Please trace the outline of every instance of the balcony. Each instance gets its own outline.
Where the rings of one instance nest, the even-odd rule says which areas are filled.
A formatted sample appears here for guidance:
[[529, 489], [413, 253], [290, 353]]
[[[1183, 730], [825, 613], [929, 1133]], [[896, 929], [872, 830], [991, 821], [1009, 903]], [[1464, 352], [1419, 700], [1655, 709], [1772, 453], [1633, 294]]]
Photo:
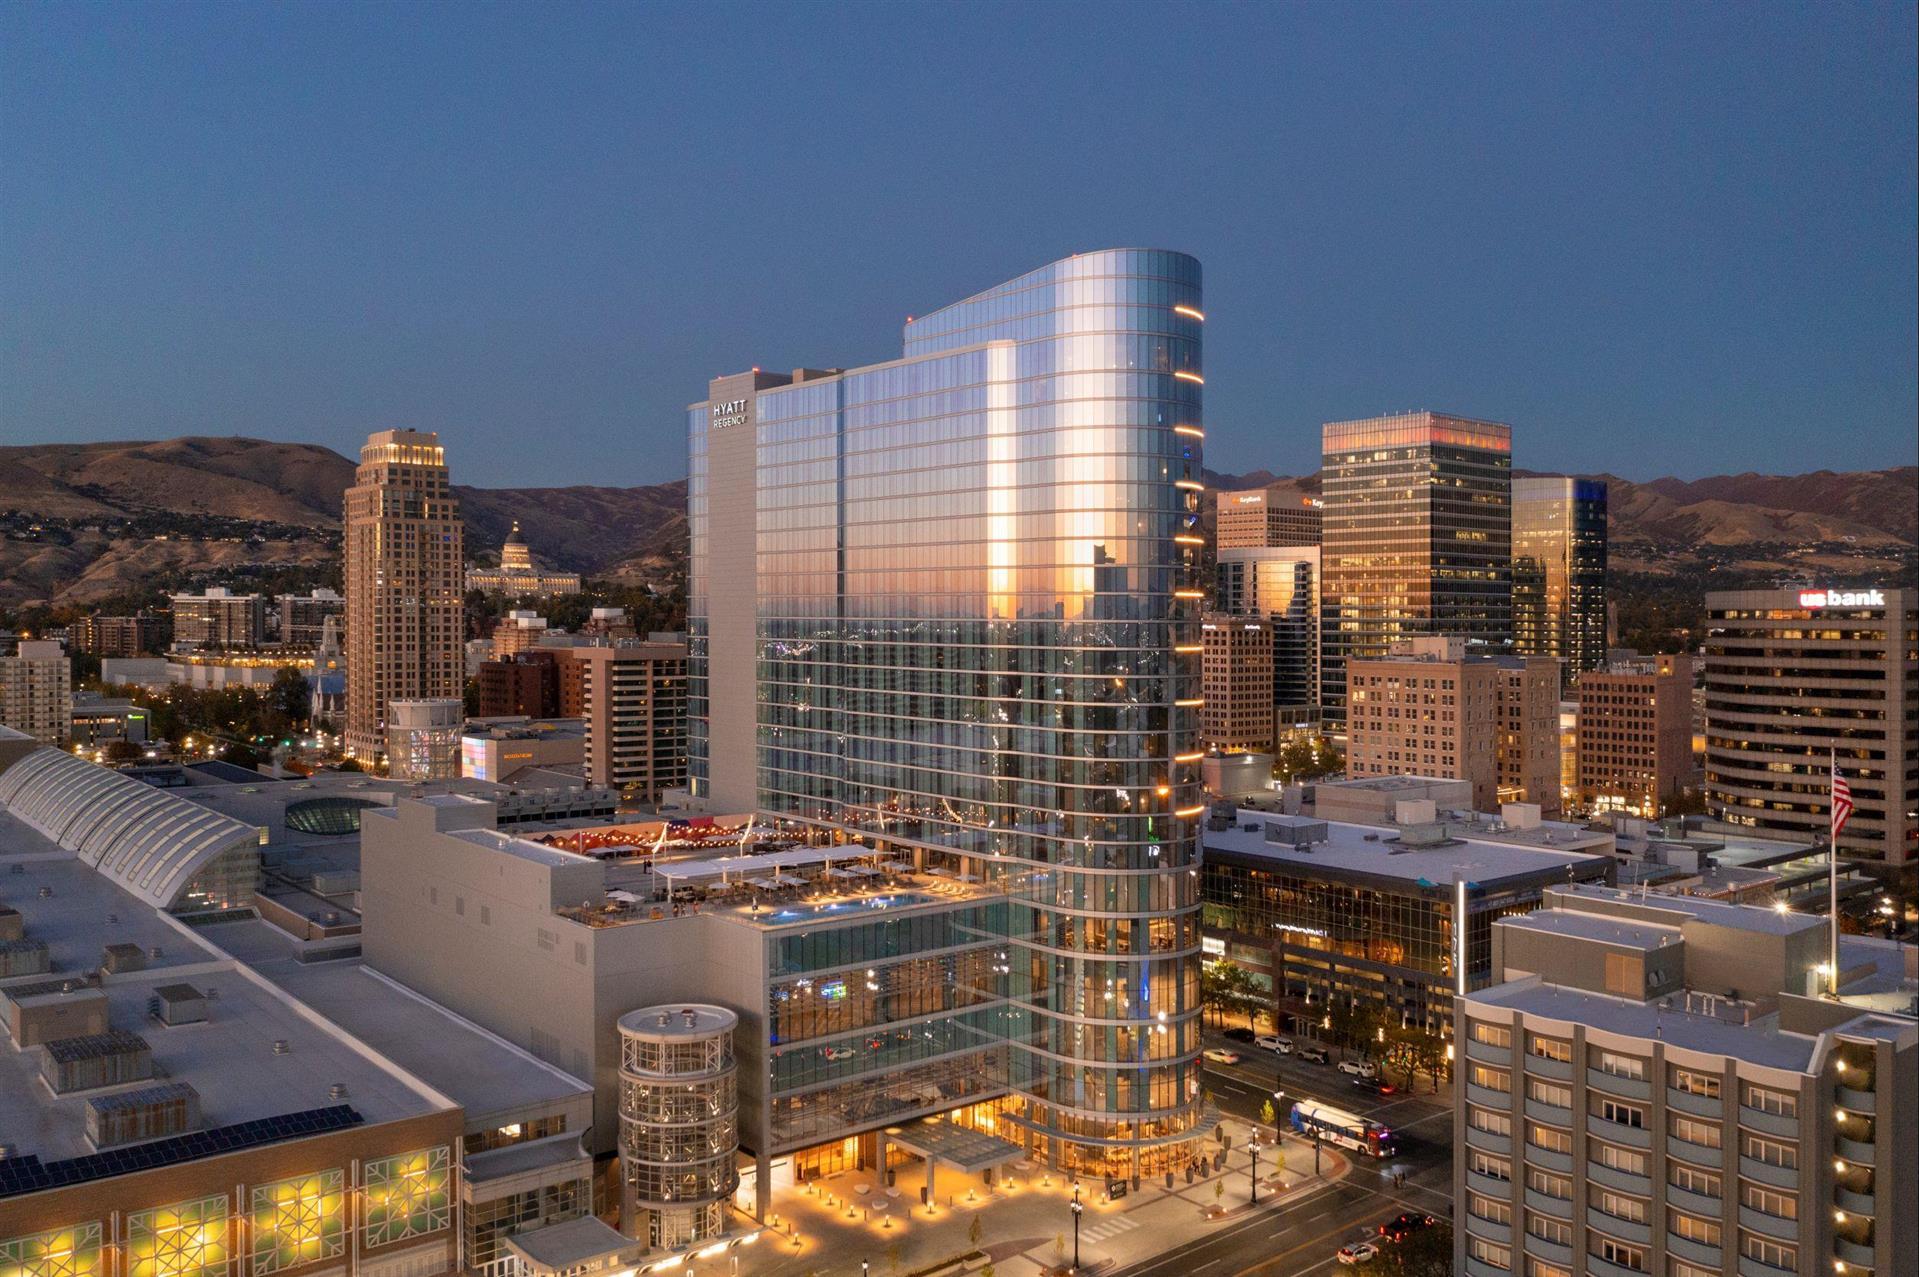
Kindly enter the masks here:
[[1874, 1248], [1857, 1244], [1841, 1238], [1835, 1238], [1835, 1255], [1850, 1266], [1870, 1269], [1877, 1265], [1877, 1256]]
[[1693, 1215], [1711, 1219], [1719, 1219], [1724, 1209], [1724, 1202], [1720, 1199], [1706, 1196], [1668, 1185], [1666, 1189], [1666, 1200], [1670, 1207]]
[[1738, 1159], [1738, 1167], [1741, 1174], [1760, 1183], [1775, 1187], [1797, 1190], [1799, 1183], [1798, 1169], [1781, 1167], [1743, 1156]]
[[1776, 1268], [1743, 1254], [1739, 1256], [1738, 1271], [1741, 1277], [1794, 1277], [1796, 1270]]
[[1470, 1083], [1466, 1085], [1466, 1097], [1469, 1102], [1484, 1107], [1504, 1112], [1510, 1112], [1512, 1107], [1512, 1097], [1509, 1091], [1500, 1091]]
[[1469, 1215], [1466, 1224], [1466, 1230], [1470, 1236], [1508, 1247], [1512, 1244], [1512, 1229], [1510, 1225], [1490, 1220], [1474, 1215]]
[[1741, 1105], [1738, 1113], [1740, 1125], [1755, 1131], [1784, 1138], [1797, 1139], [1800, 1134], [1800, 1122], [1797, 1116], [1788, 1117]]
[[1529, 1233], [1523, 1236], [1523, 1247], [1526, 1253], [1544, 1261], [1564, 1267], [1570, 1267], [1574, 1261], [1572, 1248]]
[[1840, 1187], [1835, 1187], [1834, 1202], [1836, 1206], [1850, 1213], [1870, 1217], [1877, 1214], [1876, 1200], [1872, 1195], [1854, 1192]]
[[1651, 1196], [1652, 1186], [1650, 1178], [1612, 1168], [1596, 1162], [1589, 1162], [1587, 1168], [1588, 1177], [1592, 1182], [1622, 1191], [1642, 1196]]
[[1645, 1101], [1651, 1098], [1651, 1087], [1649, 1081], [1626, 1078], [1590, 1066], [1586, 1071], [1587, 1087], [1622, 1098]]
[[1800, 1221], [1771, 1215], [1742, 1205], [1739, 1210], [1739, 1222], [1742, 1227], [1781, 1240], [1797, 1243], [1800, 1235]]
[[1468, 1171], [1466, 1177], [1467, 1185], [1469, 1189], [1503, 1200], [1509, 1200], [1512, 1193], [1512, 1182], [1480, 1174], [1476, 1172]]
[[1496, 1134], [1468, 1126], [1466, 1133], [1466, 1141], [1469, 1147], [1509, 1158], [1512, 1151], [1512, 1141], [1510, 1136]]
[[1527, 1188], [1524, 1194], [1524, 1201], [1528, 1210], [1570, 1221], [1573, 1204], [1570, 1200], [1550, 1196]]
[[1666, 1100], [1669, 1108], [1689, 1115], [1717, 1120], [1723, 1118], [1723, 1104], [1720, 1099], [1703, 1097], [1689, 1092], [1668, 1088], [1666, 1092]]
[[[1643, 1271], [1624, 1267], [1610, 1262], [1595, 1254], [1588, 1253], [1585, 1257], [1586, 1271], [1593, 1277], [1644, 1277]], [[1769, 1277], [1780, 1277], [1776, 1272]]]
[[1715, 1169], [1721, 1168], [1724, 1163], [1723, 1149], [1710, 1146], [1697, 1144], [1677, 1138], [1668, 1138], [1668, 1151], [1673, 1156], [1699, 1166]]
[[1511, 1067], [1512, 1061], [1511, 1048], [1491, 1045], [1467, 1038], [1465, 1049], [1467, 1058], [1505, 1068]]
[[1651, 1242], [1651, 1231], [1648, 1225], [1611, 1215], [1592, 1205], [1587, 1212], [1587, 1222], [1590, 1226], [1619, 1240], [1648, 1247]]
[[1717, 1272], [1723, 1269], [1724, 1260], [1722, 1248], [1705, 1245], [1668, 1232], [1665, 1239], [1668, 1254]]
[[1838, 1155], [1856, 1164], [1869, 1167], [1873, 1166], [1876, 1152], [1875, 1145], [1871, 1143], [1852, 1140], [1842, 1137], [1836, 1137], [1834, 1143]]
[[1564, 1174], [1570, 1174], [1573, 1168], [1572, 1158], [1569, 1154], [1561, 1153], [1530, 1144], [1526, 1144], [1523, 1149], [1523, 1156], [1527, 1164]]
[[1573, 1065], [1568, 1061], [1561, 1061], [1534, 1054], [1529, 1054], [1524, 1057], [1524, 1068], [1526, 1072], [1542, 1078], [1568, 1083], [1573, 1077]]
[[1554, 1105], [1528, 1097], [1524, 1103], [1524, 1113], [1529, 1118], [1565, 1129], [1570, 1130], [1572, 1123], [1571, 1108]]
[[1606, 1141], [1641, 1150], [1648, 1150], [1650, 1146], [1650, 1132], [1642, 1127], [1635, 1127], [1607, 1120], [1593, 1113], [1589, 1118], [1587, 1129], [1589, 1135]]
[[1469, 1256], [1465, 1262], [1465, 1272], [1471, 1277], [1510, 1277], [1510, 1271], [1493, 1267]]
[[1841, 1086], [1836, 1089], [1836, 1101], [1838, 1105], [1860, 1115], [1873, 1115], [1876, 1111], [1876, 1094], [1871, 1091], [1863, 1091]]

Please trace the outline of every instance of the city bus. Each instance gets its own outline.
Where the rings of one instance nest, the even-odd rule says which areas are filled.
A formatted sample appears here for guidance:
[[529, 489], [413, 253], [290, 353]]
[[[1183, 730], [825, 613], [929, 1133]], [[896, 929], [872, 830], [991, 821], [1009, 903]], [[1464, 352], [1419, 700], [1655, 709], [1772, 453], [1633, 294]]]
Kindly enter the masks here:
[[1377, 1158], [1393, 1157], [1396, 1147], [1393, 1132], [1383, 1125], [1316, 1101], [1301, 1101], [1293, 1106], [1289, 1120], [1294, 1130], [1307, 1138], [1317, 1137], [1325, 1141]]

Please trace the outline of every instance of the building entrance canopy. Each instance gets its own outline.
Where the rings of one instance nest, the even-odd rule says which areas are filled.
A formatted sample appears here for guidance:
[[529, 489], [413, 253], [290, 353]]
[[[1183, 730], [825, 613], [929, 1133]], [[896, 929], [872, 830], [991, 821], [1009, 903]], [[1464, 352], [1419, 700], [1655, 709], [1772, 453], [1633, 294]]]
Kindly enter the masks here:
[[1029, 1155], [1022, 1146], [973, 1129], [958, 1126], [945, 1120], [934, 1119], [903, 1127], [886, 1128], [885, 1140], [926, 1160], [929, 1165], [943, 1164], [967, 1173], [975, 1173], [1024, 1159]]

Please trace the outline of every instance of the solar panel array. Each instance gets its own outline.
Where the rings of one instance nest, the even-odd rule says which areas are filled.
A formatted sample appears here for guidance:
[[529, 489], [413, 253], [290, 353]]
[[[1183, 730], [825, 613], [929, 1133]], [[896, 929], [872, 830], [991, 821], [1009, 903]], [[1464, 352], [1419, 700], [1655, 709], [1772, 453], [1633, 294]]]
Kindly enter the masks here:
[[120, 1175], [136, 1173], [289, 1140], [305, 1138], [359, 1126], [365, 1119], [349, 1105], [335, 1105], [178, 1135], [130, 1146], [45, 1164], [34, 1154], [0, 1160], [0, 1199]]

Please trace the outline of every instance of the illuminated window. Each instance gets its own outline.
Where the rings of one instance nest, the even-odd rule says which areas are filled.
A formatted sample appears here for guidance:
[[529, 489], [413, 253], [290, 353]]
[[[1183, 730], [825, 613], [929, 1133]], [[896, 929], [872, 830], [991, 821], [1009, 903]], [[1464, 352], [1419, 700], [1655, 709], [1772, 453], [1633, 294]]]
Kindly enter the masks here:
[[364, 1167], [364, 1244], [370, 1249], [445, 1229], [450, 1220], [450, 1180], [448, 1152], [443, 1146], [367, 1162]]
[[98, 1221], [0, 1241], [0, 1277], [98, 1277], [102, 1272], [102, 1230]]
[[267, 1274], [321, 1260], [335, 1258], [344, 1253], [346, 1221], [343, 1172], [332, 1170], [255, 1187], [252, 1191], [252, 1267], [255, 1274]]
[[131, 1214], [128, 1221], [128, 1277], [225, 1277], [233, 1261], [229, 1238], [229, 1201], [223, 1194]]

